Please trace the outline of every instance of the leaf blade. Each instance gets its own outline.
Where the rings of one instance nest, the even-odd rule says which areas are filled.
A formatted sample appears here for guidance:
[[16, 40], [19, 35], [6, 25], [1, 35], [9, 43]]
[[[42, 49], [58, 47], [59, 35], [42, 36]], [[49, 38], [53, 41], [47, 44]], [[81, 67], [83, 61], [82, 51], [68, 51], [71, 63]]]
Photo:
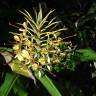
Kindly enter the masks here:
[[23, 85], [19, 82], [16, 82], [14, 85], [13, 89], [16, 95], [17, 94], [19, 96], [28, 96], [28, 94], [23, 88], [21, 85]]
[[36, 74], [35, 73], [36, 78], [40, 81], [50, 94], [52, 96], [63, 96], [61, 94], [55, 86], [51, 80], [48, 76], [44, 74], [44, 75], [40, 77]]
[[17, 74], [11, 73], [7, 73], [5, 77], [5, 78], [4, 82], [0, 88], [0, 96], [8, 96], [9, 93], [13, 87], [13, 86], [18, 78], [19, 76]]

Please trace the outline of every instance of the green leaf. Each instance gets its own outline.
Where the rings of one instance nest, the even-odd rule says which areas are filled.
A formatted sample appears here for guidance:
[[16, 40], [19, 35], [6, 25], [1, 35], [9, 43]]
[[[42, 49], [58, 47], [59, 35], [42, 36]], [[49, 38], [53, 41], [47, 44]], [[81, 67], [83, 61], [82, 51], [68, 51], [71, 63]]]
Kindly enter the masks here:
[[6, 52], [4, 51], [11, 52], [13, 51], [13, 49], [5, 47], [0, 47], [0, 52]]
[[19, 96], [28, 96], [28, 94], [24, 89], [22, 86], [23, 85], [19, 82], [16, 82], [14, 85], [13, 89], [16, 95], [17, 94]]
[[13, 73], [6, 73], [5, 79], [4, 82], [0, 88], [0, 96], [8, 96], [8, 95], [13, 87], [13, 86], [18, 78], [18, 75]]
[[96, 61], [96, 52], [89, 48], [85, 48], [87, 49], [82, 49], [76, 50], [77, 53], [79, 58], [80, 58], [81, 61], [88, 61], [93, 60], [91, 61]]
[[50, 94], [52, 96], [62, 96], [56, 87], [53, 83], [51, 79], [46, 75], [44, 74], [43, 76], [39, 77], [38, 74], [35, 73], [36, 78], [40, 81]]

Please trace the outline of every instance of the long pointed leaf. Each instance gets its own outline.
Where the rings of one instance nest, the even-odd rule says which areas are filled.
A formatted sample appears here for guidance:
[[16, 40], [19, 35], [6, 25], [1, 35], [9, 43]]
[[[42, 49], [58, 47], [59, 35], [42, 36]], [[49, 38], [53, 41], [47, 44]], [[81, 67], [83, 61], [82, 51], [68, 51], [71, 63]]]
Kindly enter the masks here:
[[62, 96], [56, 87], [51, 80], [47, 75], [44, 75], [40, 77], [36, 74], [35, 73], [36, 78], [40, 81], [50, 94], [52, 96]]
[[23, 85], [19, 82], [16, 82], [14, 85], [13, 89], [16, 95], [17, 94], [19, 96], [28, 96], [28, 94], [21, 85]]
[[78, 53], [78, 57], [79, 57], [81, 61], [88, 61], [93, 60], [91, 61], [96, 61], [96, 52], [93, 50], [89, 48], [85, 48], [87, 49], [80, 49], [75, 51]]
[[10, 92], [12, 88], [19, 76], [17, 74], [11, 73], [7, 73], [5, 77], [5, 78], [4, 82], [0, 88], [0, 96], [8, 96], [8, 95]]

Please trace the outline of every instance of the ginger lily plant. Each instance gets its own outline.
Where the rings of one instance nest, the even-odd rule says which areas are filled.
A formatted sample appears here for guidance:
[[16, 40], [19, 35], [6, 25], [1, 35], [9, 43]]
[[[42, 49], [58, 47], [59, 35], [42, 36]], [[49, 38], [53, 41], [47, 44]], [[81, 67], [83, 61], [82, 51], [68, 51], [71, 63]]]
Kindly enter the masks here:
[[[17, 33], [11, 32], [13, 35], [15, 42], [13, 45], [14, 55], [13, 59], [12, 60], [9, 65], [13, 71], [14, 71], [25, 76], [32, 78], [36, 84], [35, 76], [34, 78], [34, 72], [38, 74], [39, 77], [41, 77], [44, 72], [44, 70], [46, 70], [50, 72], [53, 66], [51, 65], [57, 64], [61, 64], [61, 63], [65, 64], [64, 62], [66, 61], [65, 58], [66, 57], [70, 58], [70, 55], [67, 56], [67, 50], [70, 50], [71, 47], [66, 45], [69, 45], [65, 42], [63, 40], [59, 35], [61, 34], [61, 30], [63, 33], [63, 31], [67, 29], [68, 28], [59, 28], [60, 26], [61, 21], [57, 21], [56, 17], [55, 17], [50, 20], [49, 16], [54, 12], [54, 10], [50, 10], [46, 15], [45, 18], [43, 15], [41, 5], [39, 5], [39, 12], [37, 12], [34, 8], [35, 16], [35, 20], [26, 10], [22, 11], [24, 12], [20, 11], [24, 16], [25, 20], [23, 23], [18, 23], [20, 27], [18, 32]], [[63, 46], [64, 48], [61, 47]]]
[[[60, 21], [57, 21], [56, 17], [55, 17], [51, 19], [50, 15], [55, 11], [53, 10], [49, 11], [46, 15], [47, 16], [44, 16], [42, 11], [41, 4], [39, 7], [39, 12], [37, 12], [34, 8], [35, 14], [35, 18], [33, 18], [26, 10], [22, 11], [24, 12], [20, 11], [24, 16], [25, 20], [23, 23], [17, 23], [19, 24], [18, 31], [20, 32], [11, 32], [13, 35], [14, 40], [12, 49], [8, 48], [4, 48], [0, 47], [0, 56], [1, 54], [4, 58], [4, 63], [1, 57], [0, 59], [3, 64], [7, 63], [11, 68], [13, 72], [10, 74], [6, 74], [4, 83], [2, 85], [0, 88], [0, 96], [8, 96], [9, 93], [11, 89], [15, 91], [11, 93], [13, 93], [19, 96], [28, 96], [28, 94], [22, 89], [21, 84], [23, 85], [23, 81], [22, 83], [16, 81], [18, 80], [20, 81], [20, 77], [18, 74], [21, 74], [22, 75], [33, 79], [35, 84], [36, 84], [36, 78], [40, 81], [51, 95], [52, 96], [62, 96], [50, 78], [45, 74], [44, 75], [44, 71], [47, 71], [52, 74], [52, 70], [53, 72], [55, 68], [57, 68], [56, 71], [61, 70], [63, 69], [61, 68], [62, 66], [64, 71], [64, 67], [67, 68], [69, 67], [69, 69], [73, 67], [77, 64], [79, 64], [85, 61], [96, 61], [96, 52], [89, 48], [85, 49], [73, 50], [72, 44], [69, 42], [65, 42], [64, 40], [65, 38], [62, 39], [60, 36], [61, 32], [62, 32], [67, 29], [65, 28], [60, 28]], [[17, 74], [13, 74], [15, 73], [14, 72], [19, 73]], [[4, 78], [3, 75], [0, 77]], [[29, 85], [27, 88], [30, 87]], [[67, 37], [68, 38], [71, 36]], [[4, 72], [5, 74], [5, 69]], [[66, 84], [69, 85], [71, 84]], [[66, 92], [66, 87], [65, 90]]]
[[[10, 60], [5, 59], [12, 70], [12, 71], [22, 75], [30, 78], [33, 79], [35, 84], [36, 84], [36, 78], [44, 85], [47, 90], [51, 95], [52, 96], [62, 96], [55, 86], [51, 80], [45, 73], [45, 71], [46, 71], [52, 74], [52, 72], [55, 68], [56, 66], [58, 67], [57, 69], [61, 66], [63, 66], [63, 68], [66, 67], [68, 62], [70, 63], [70, 59], [73, 54], [73, 51], [71, 42], [65, 42], [63, 38], [60, 37], [60, 33], [61, 34], [68, 28], [60, 28], [60, 25], [61, 21], [57, 21], [57, 19], [58, 18], [54, 17], [51, 19], [52, 16], [51, 15], [54, 11], [55, 10], [51, 10], [44, 16], [42, 11], [41, 5], [39, 5], [39, 12], [38, 12], [34, 9], [35, 14], [35, 18], [32, 17], [26, 10], [22, 11], [19, 11], [24, 15], [25, 21], [22, 23], [18, 23], [18, 32], [11, 32], [13, 35], [14, 40], [12, 50], [8, 53], [13, 53], [12, 55], [8, 54], [9, 58], [11, 56]], [[6, 59], [6, 54], [4, 54], [3, 55]], [[12, 80], [14, 81], [14, 77]], [[2, 95], [0, 95], [0, 96], [4, 96]], [[60, 66], [58, 66], [59, 64]], [[2, 93], [4, 93], [3, 91]]]

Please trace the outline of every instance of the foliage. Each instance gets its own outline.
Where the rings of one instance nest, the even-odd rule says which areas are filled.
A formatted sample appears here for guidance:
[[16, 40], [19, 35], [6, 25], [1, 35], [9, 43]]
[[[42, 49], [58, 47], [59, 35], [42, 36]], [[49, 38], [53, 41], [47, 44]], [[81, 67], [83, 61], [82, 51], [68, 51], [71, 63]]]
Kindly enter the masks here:
[[[14, 85], [14, 84], [18, 78], [18, 77], [15, 73], [14, 75], [12, 74], [7, 73], [5, 77], [5, 80], [1, 88], [0, 89], [0, 96], [8, 96], [9, 93], [11, 89]], [[10, 77], [10, 82], [9, 80]]]
[[96, 52], [89, 48], [88, 49], [86, 48], [87, 49], [82, 49], [76, 50], [77, 55], [78, 53], [77, 57], [79, 55], [80, 60], [83, 61], [96, 61]]

